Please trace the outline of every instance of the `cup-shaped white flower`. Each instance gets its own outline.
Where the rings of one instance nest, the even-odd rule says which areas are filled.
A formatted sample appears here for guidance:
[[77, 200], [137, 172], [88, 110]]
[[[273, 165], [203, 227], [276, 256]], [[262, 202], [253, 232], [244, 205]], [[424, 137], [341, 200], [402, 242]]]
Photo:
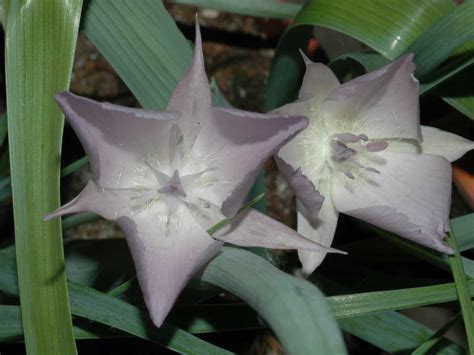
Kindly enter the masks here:
[[[443, 241], [448, 225], [451, 191], [451, 167], [449, 162], [455, 160], [474, 147], [473, 143], [461, 137], [430, 127], [419, 126], [419, 85], [413, 74], [415, 67], [412, 61], [412, 55], [407, 55], [376, 71], [361, 76], [341, 85], [331, 70], [324, 65], [312, 62], [305, 58], [306, 71], [297, 101], [278, 108], [272, 113], [306, 115], [310, 120], [310, 126], [288, 144], [280, 150], [276, 159], [281, 171], [295, 191], [297, 199], [298, 231], [304, 236], [327, 246], [331, 246], [340, 212], [353, 216], [438, 251], [448, 253], [453, 252]], [[323, 250], [315, 252], [302, 250], [298, 252], [305, 272], [310, 274], [321, 263], [327, 253]]]
[[65, 92], [57, 95], [57, 100], [67, 119], [78, 136], [90, 160], [93, 178], [75, 199], [47, 216], [46, 220], [67, 214], [90, 210], [110, 220], [116, 220], [125, 233], [135, 264], [138, 278], [148, 308], [155, 325], [160, 326], [180, 292], [194, 273], [216, 255], [224, 242], [242, 245], [289, 249], [319, 250], [321, 247], [287, 227], [253, 210], [248, 210], [235, 218], [232, 223], [212, 236], [207, 233], [208, 229], [225, 218], [235, 216], [264, 162], [308, 124], [307, 118], [298, 116], [264, 115], [237, 110], [212, 107], [210, 90], [204, 67], [200, 34], [197, 26], [195, 54], [192, 64], [170, 99], [166, 112], [127, 108], [106, 103], [101, 103]]

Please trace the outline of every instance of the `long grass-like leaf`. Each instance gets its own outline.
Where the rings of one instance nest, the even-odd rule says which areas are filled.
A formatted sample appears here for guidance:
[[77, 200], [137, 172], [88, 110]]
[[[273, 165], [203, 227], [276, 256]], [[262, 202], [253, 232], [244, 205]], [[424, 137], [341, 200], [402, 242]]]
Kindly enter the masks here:
[[453, 51], [472, 38], [474, 38], [474, 28], [471, 21], [474, 17], [474, 2], [470, 1], [466, 2], [458, 6], [434, 24], [414, 41], [405, 51], [408, 53], [415, 53], [417, 66], [415, 74], [419, 77], [423, 77], [432, 71], [451, 55]]
[[62, 0], [40, 1], [11, 0], [5, 2], [6, 64], [6, 76], [10, 162], [12, 179], [16, 250], [22, 316], [27, 351], [32, 354], [72, 354], [76, 352], [67, 292], [60, 220], [44, 223], [43, 216], [59, 206], [59, 187], [60, 153], [63, 123], [62, 114], [54, 100], [54, 96], [57, 92], [68, 88], [82, 4], [81, 0]]
[[456, 253], [450, 257], [451, 268], [454, 279], [463, 319], [466, 331], [467, 338], [470, 352], [474, 354], [474, 312], [469, 288], [469, 284], [466, 278], [459, 250], [457, 246], [456, 237], [453, 231], [451, 231], [448, 240], [449, 245], [450, 245]]
[[[245, 301], [258, 312], [274, 331], [288, 354], [310, 354], [316, 349], [322, 353], [329, 354], [341, 354], [346, 353], [340, 332], [333, 320], [330, 310], [322, 294], [314, 285], [284, 273], [276, 268], [266, 261], [250, 252], [235, 248], [224, 247], [222, 251], [206, 268], [202, 276], [202, 280], [223, 288], [231, 292]], [[299, 336], [303, 334], [311, 334], [311, 337]]]
[[430, 338], [418, 347], [412, 353], [412, 355], [423, 355], [427, 353], [441, 341], [442, 341], [444, 334], [455, 324], [461, 319], [461, 313], [458, 313], [453, 317], [433, 334]]
[[301, 4], [281, 2], [274, 0], [246, 0], [242, 1], [228, 0], [167, 0], [167, 2], [174, 3], [178, 3], [191, 5], [208, 8], [212, 8], [220, 11], [258, 17], [279, 18], [287, 18], [294, 17], [301, 8]]
[[[393, 324], [388, 327], [389, 319], [393, 318], [390, 311], [452, 301], [457, 298], [455, 284], [447, 284], [388, 291], [360, 293], [328, 297], [327, 299], [334, 315], [341, 323], [346, 330], [351, 329], [357, 335], [388, 351], [402, 347], [416, 347], [433, 335], [413, 321], [405, 321], [403, 316], [397, 315]], [[69, 275], [74, 279], [88, 284], [97, 278], [99, 272], [107, 268], [104, 264], [96, 261], [92, 263], [93, 255], [100, 257], [107, 251], [114, 254], [116, 258], [122, 260], [128, 259], [131, 264], [130, 256], [123, 240], [101, 241], [100, 243], [93, 241], [68, 243], [75, 250], [79, 251], [88, 262], [87, 267], [83, 268], [78, 254], [70, 260], [70, 268], [77, 272]], [[11, 248], [0, 251], [0, 290], [4, 290], [14, 294], [17, 293], [14, 261]], [[209, 331], [214, 329], [198, 318], [186, 330], [194, 332]], [[180, 325], [179, 307], [170, 317]], [[470, 294], [474, 296], [474, 281], [469, 281]], [[409, 336], [409, 329], [420, 329]], [[405, 329], [400, 325], [409, 322], [409, 327]], [[387, 334], [383, 335], [382, 329], [387, 329]], [[92, 254], [86, 250], [97, 252]], [[76, 273], [81, 272], [85, 275], [80, 275]], [[260, 278], [253, 282], [260, 282]], [[252, 263], [247, 266], [252, 268]], [[184, 320], [183, 327], [187, 324]], [[403, 341], [403, 336], [408, 337]]]
[[[295, 41], [292, 32], [301, 31], [301, 27], [316, 25], [329, 28], [346, 34], [363, 42], [392, 61], [398, 56], [425, 30], [445, 13], [451, 10], [453, 6], [449, 0], [423, 0], [419, 1], [401, 0], [395, 2], [387, 1], [355, 0], [309, 0], [297, 16], [294, 23], [290, 26], [281, 39], [274, 58], [266, 90], [266, 104], [268, 109], [272, 109], [282, 105], [294, 98], [298, 84], [302, 61], [300, 54], [291, 44]], [[306, 48], [301, 44], [299, 48]], [[416, 13], [416, 20], [413, 19]]]
[[[454, 7], [451, 1], [441, 0], [424, 0], [420, 1], [402, 0], [394, 2], [387, 1], [355, 0], [310, 0], [297, 16], [294, 22], [281, 39], [273, 62], [266, 92], [267, 108], [272, 109], [292, 100], [298, 85], [301, 59], [297, 51], [288, 51], [288, 42], [294, 42], [292, 32], [300, 31], [300, 27], [311, 25], [323, 26], [346, 34], [357, 39], [371, 47], [389, 60], [393, 60], [406, 51], [415, 52], [415, 64], [420, 60], [421, 75], [427, 74], [436, 67], [429, 63], [434, 58], [433, 64], [438, 65], [460, 45], [472, 36], [472, 27], [469, 22], [472, 5], [470, 0], [458, 8]], [[464, 72], [451, 79], [452, 84], [448, 89], [444, 88], [439, 93], [445, 101], [470, 118], [474, 120], [474, 100], [471, 89], [473, 71]], [[474, 42], [472, 39], [453, 54], [468, 56], [474, 47]], [[458, 91], [459, 87], [468, 88], [463, 94]], [[420, 88], [426, 91], [433, 88], [429, 86]], [[437, 85], [436, 78], [430, 78]], [[409, 47], [413, 42], [413, 47]]]

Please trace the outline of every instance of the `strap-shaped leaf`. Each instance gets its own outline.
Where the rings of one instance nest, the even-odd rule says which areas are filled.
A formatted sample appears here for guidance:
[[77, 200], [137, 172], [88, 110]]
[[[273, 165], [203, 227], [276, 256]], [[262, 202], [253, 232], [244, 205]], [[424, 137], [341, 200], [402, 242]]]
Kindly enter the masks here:
[[474, 26], [472, 26], [472, 20], [474, 17], [474, 2], [470, 1], [466, 2], [458, 6], [446, 15], [437, 21], [418, 37], [405, 51], [407, 53], [415, 53], [416, 57], [415, 60], [417, 67], [415, 72], [416, 76], [422, 78], [434, 70], [458, 48], [474, 37]]
[[[342, 0], [338, 1], [326, 0], [309, 0], [297, 16], [294, 23], [290, 26], [281, 39], [274, 58], [266, 91], [267, 108], [272, 109], [289, 102], [294, 96], [295, 92], [287, 92], [297, 89], [301, 65], [296, 64], [302, 62], [299, 52], [292, 46], [288, 44], [294, 42], [293, 31], [299, 32], [301, 27], [314, 25], [325, 27], [344, 33], [361, 41], [387, 58], [392, 60], [399, 56], [418, 36], [445, 13], [454, 8], [450, 0], [423, 0], [414, 2], [410, 0], [388, 1], [354, 0]], [[306, 48], [303, 44], [299, 48]]]
[[[332, 1], [328, 0], [310, 0], [297, 16], [294, 23], [288, 29], [280, 41], [272, 66], [266, 92], [267, 108], [272, 109], [292, 100], [299, 83], [299, 74], [302, 68], [299, 53], [288, 43], [294, 43], [292, 32], [299, 31], [301, 26], [312, 25], [323, 26], [346, 34], [363, 42], [388, 59], [393, 60], [405, 52], [413, 52], [419, 69], [416, 74], [427, 80], [421, 88], [422, 92], [429, 90], [450, 78], [451, 85], [438, 92], [445, 101], [470, 118], [474, 120], [474, 98], [472, 94], [472, 71], [464, 71], [471, 63], [474, 40], [467, 41], [474, 36], [471, 24], [473, 6], [471, 0], [455, 8], [450, 0], [418, 1], [402, 0], [394, 2], [387, 1], [353, 0]], [[457, 49], [454, 54], [462, 54], [466, 57], [464, 61], [460, 61], [432, 76], [432, 71]], [[464, 88], [465, 92], [459, 92], [458, 87]]]
[[68, 89], [82, 5], [82, 0], [61, 0], [39, 1], [11, 0], [3, 2], [6, 51], [6, 76], [10, 162], [12, 179], [16, 248], [17, 253], [21, 308], [27, 351], [32, 354], [72, 354], [76, 352], [67, 292], [60, 221], [43, 223], [43, 215], [59, 206], [59, 186], [60, 154], [63, 123], [62, 114], [54, 100], [54, 95], [59, 91]]
[[219, 10], [225, 12], [229, 12], [243, 15], [273, 18], [285, 18], [294, 17], [301, 8], [300, 4], [289, 3], [285, 2], [280, 2], [276, 0], [245, 0], [241, 1], [229, 0], [169, 0], [166, 2], [186, 4]]

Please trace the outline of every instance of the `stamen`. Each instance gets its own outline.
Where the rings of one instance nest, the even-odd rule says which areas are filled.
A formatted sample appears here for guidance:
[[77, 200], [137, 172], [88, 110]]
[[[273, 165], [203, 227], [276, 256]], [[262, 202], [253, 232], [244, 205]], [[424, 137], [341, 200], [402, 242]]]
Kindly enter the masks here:
[[368, 142], [365, 146], [366, 150], [370, 152], [377, 152], [385, 150], [387, 148], [388, 144], [386, 141], [371, 141], [373, 142]]
[[342, 172], [349, 178], [353, 180], [355, 179], [354, 175], [348, 170], [343, 170]]
[[361, 137], [351, 133], [342, 133], [340, 134], [336, 134], [336, 138], [340, 141], [344, 143], [355, 143], [362, 139]]
[[365, 160], [366, 152], [379, 152], [387, 148], [388, 144], [386, 141], [382, 140], [370, 141], [368, 136], [364, 134], [357, 135], [349, 132], [345, 132], [343, 133], [335, 134], [328, 139], [329, 143], [329, 148], [327, 153], [330, 158], [328, 161], [331, 166], [331, 168], [336, 169], [350, 179], [354, 180], [356, 176], [364, 178], [364, 172], [367, 172], [380, 174], [380, 171], [372, 167], [367, 167], [360, 162]]
[[339, 161], [344, 161], [348, 159], [352, 156], [357, 154], [357, 152], [353, 149], [346, 146], [343, 142], [336, 140], [331, 140], [330, 145], [334, 153], [333, 153], [331, 157], [336, 161], [341, 162]]
[[371, 172], [379, 174], [381, 173], [380, 171], [374, 168], [370, 167], [366, 167], [365, 170]]

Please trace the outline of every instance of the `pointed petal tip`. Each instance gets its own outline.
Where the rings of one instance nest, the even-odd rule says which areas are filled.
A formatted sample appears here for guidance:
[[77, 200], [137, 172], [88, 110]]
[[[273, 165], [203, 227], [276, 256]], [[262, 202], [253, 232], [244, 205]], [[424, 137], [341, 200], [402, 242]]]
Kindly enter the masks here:
[[350, 254], [349, 253], [345, 251], [333, 248], [329, 248], [329, 252], [337, 254], [346, 255]]
[[438, 242], [440, 243], [436, 243], [436, 244], [434, 247], [436, 250], [442, 253], [450, 255], [454, 255], [455, 253], [455, 251], [448, 245], [442, 242]]
[[299, 51], [306, 66], [309, 66], [307, 65], [313, 64], [313, 63], [307, 56], [300, 47]]
[[57, 217], [54, 212], [47, 214], [43, 216], [43, 222], [46, 222], [51, 220]]
[[150, 311], [150, 315], [152, 322], [155, 326], [155, 327], [160, 328], [163, 324], [166, 317], [166, 315], [164, 316], [161, 314], [155, 314], [151, 312]]
[[[195, 32], [195, 53], [197, 52], [201, 52], [202, 54], [202, 38], [201, 33], [198, 16], [198, 13], [196, 13]], [[200, 49], [199, 51], [197, 50]]]
[[55, 99], [58, 104], [62, 107], [66, 104], [68, 100], [72, 95], [70, 92], [66, 91], [60, 91], [55, 95]]
[[66, 206], [63, 206], [43, 216], [43, 221], [46, 222], [60, 217], [67, 213], [65, 208], [64, 207]]

